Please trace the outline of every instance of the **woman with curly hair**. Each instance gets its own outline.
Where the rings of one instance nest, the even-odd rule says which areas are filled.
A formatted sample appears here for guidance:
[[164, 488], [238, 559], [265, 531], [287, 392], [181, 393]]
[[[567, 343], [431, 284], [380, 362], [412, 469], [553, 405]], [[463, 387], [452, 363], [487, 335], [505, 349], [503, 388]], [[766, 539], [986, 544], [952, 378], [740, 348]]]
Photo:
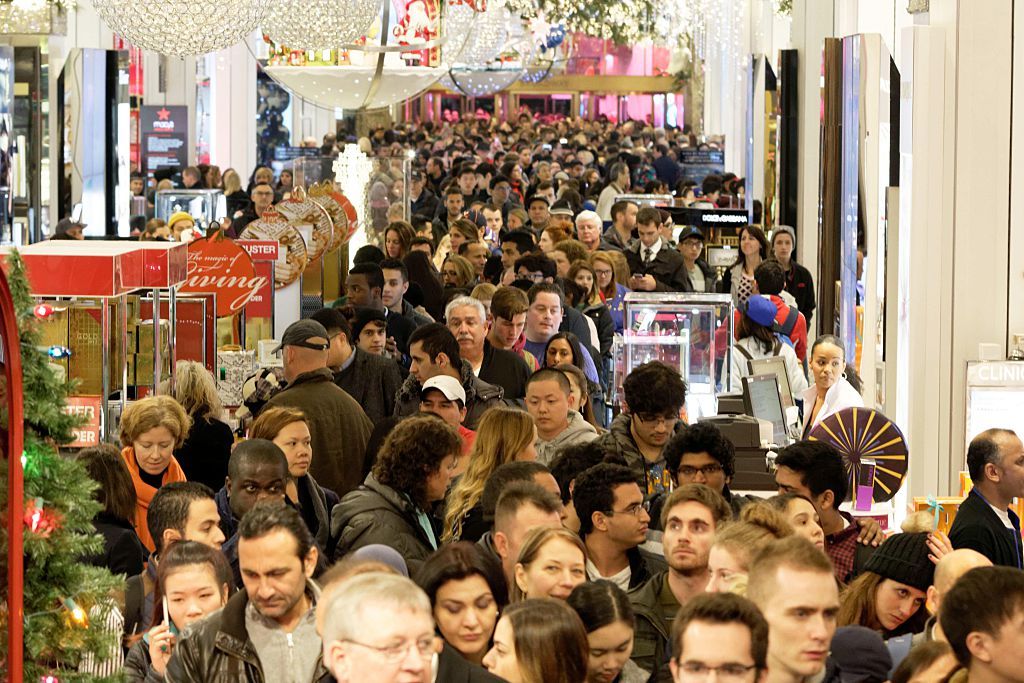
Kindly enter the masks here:
[[536, 459], [536, 429], [529, 414], [519, 409], [496, 407], [486, 412], [479, 423], [474, 444], [469, 456], [469, 463], [464, 474], [448, 495], [442, 542], [447, 543], [458, 540], [467, 540], [475, 542], [490, 528], [484, 521], [481, 500], [485, 484], [496, 468], [508, 462]]
[[439, 545], [431, 526], [430, 511], [434, 503], [443, 500], [462, 447], [462, 441], [457, 431], [436, 416], [423, 414], [408, 418], [399, 423], [384, 441], [373, 469], [359, 488], [345, 495], [332, 512], [332, 537], [338, 539], [333, 556], [336, 561], [365, 545], [378, 544], [390, 546], [400, 553], [412, 574]]

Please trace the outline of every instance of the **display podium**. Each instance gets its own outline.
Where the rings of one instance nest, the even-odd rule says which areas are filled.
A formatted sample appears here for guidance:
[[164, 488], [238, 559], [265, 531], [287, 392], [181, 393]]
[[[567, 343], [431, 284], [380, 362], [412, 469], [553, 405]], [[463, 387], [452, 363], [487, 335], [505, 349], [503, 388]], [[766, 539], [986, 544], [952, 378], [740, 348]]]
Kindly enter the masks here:
[[687, 386], [687, 411], [691, 422], [717, 413], [716, 394], [729, 386], [729, 361], [732, 350], [734, 310], [731, 296], [727, 294], [714, 294], [659, 292], [631, 292], [625, 296], [625, 318], [623, 335], [616, 335], [613, 351], [615, 362], [613, 393], [617, 402], [622, 398], [621, 389], [623, 379], [636, 367], [651, 361], [659, 361], [679, 371]]

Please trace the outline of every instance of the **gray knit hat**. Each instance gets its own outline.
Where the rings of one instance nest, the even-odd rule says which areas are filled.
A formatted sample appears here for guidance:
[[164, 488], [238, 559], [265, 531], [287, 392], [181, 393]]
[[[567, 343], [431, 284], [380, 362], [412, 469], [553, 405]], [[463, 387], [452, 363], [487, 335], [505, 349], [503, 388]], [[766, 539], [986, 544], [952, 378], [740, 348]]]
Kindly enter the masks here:
[[789, 235], [793, 243], [794, 252], [797, 244], [796, 234], [793, 227], [786, 225], [777, 225], [773, 230], [771, 234], [771, 244], [774, 245], [774, 242], [777, 235], [784, 233]]

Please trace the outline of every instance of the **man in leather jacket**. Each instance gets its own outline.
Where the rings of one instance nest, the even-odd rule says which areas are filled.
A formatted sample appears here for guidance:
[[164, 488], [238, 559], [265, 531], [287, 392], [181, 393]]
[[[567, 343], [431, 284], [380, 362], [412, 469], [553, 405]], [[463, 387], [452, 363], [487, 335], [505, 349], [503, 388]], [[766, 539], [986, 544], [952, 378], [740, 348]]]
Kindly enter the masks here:
[[244, 680], [257, 683], [270, 680], [308, 681], [317, 682], [328, 680], [329, 674], [322, 663], [321, 640], [317, 632], [314, 612], [320, 589], [310, 579], [316, 566], [318, 555], [312, 536], [297, 511], [279, 502], [264, 502], [255, 506], [243, 518], [239, 527], [239, 559], [245, 590], [237, 592], [222, 609], [197, 624], [178, 645], [167, 666], [166, 681]]

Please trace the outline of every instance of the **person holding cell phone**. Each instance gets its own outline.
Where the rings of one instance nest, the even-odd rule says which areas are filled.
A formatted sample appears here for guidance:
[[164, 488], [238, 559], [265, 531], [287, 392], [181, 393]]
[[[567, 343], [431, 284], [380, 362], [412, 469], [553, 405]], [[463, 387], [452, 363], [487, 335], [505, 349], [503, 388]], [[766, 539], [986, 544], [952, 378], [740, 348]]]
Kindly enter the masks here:
[[128, 683], [162, 681], [179, 636], [188, 626], [225, 605], [232, 589], [231, 570], [223, 554], [212, 547], [193, 541], [179, 541], [169, 546], [161, 557], [155, 589], [155, 601], [163, 606], [154, 610], [154, 623], [147, 633], [130, 648], [125, 662], [124, 673]]

